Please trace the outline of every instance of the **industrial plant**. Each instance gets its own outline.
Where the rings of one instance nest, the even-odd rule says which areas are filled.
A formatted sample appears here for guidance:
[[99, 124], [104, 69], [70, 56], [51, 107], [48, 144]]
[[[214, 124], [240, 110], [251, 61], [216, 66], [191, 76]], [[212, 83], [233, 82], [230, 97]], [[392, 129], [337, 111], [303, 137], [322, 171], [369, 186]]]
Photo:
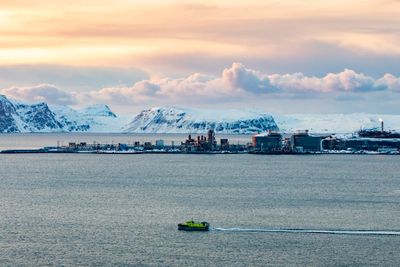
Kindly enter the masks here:
[[228, 138], [221, 138], [218, 143], [214, 130], [210, 129], [206, 135], [199, 135], [195, 137], [189, 134], [186, 140], [177, 145], [172, 140], [171, 144], [166, 144], [164, 140], [160, 139], [156, 140], [154, 144], [148, 141], [143, 142], [135, 141], [130, 144], [115, 143], [108, 144], [77, 142], [70, 142], [65, 146], [58, 143], [56, 147], [47, 147], [39, 149], [19, 150], [4, 150], [0, 153], [87, 153], [110, 154], [130, 154], [153, 153], [175, 153], [198, 154], [226, 154], [230, 153], [235, 154], [239, 153], [260, 154], [336, 154], [340, 153], [347, 154], [351, 153], [356, 154], [399, 154], [400, 148], [400, 133], [385, 130], [383, 120], [381, 120], [380, 128], [368, 129], [362, 129], [356, 133], [350, 135], [320, 134], [312, 134], [307, 130], [298, 131], [294, 133], [290, 134], [281, 133], [277, 131], [269, 131], [252, 136], [251, 142], [244, 144], [231, 144]]
[[291, 135], [284, 136], [280, 133], [271, 131], [253, 136], [252, 140], [252, 144], [251, 148], [250, 153], [261, 154], [273, 154], [280, 153], [278, 154], [291, 153], [314, 153], [323, 151], [322, 144], [322, 140], [328, 136], [312, 135], [309, 134], [308, 130], [304, 131], [299, 131]]

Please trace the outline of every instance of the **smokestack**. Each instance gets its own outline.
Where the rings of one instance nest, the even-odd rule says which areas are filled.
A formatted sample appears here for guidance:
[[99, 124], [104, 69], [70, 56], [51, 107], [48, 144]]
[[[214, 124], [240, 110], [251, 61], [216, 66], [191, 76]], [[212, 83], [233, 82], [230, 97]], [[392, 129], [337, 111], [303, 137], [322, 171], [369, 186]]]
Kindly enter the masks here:
[[380, 118], [379, 120], [381, 123], [381, 131], [383, 134], [384, 130], [384, 123], [383, 119]]

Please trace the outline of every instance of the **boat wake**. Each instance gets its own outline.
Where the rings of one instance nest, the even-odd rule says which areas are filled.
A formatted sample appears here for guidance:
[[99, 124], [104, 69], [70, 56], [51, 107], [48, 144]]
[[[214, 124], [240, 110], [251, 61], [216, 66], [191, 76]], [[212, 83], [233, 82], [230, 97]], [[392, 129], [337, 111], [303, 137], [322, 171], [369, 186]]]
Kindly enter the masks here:
[[334, 230], [330, 229], [293, 229], [289, 228], [285, 229], [263, 229], [253, 228], [255, 229], [247, 228], [214, 228], [210, 230], [216, 231], [231, 232], [256, 232], [279, 233], [297, 233], [302, 234], [300, 233], [307, 234], [327, 234], [350, 235], [383, 235], [400, 236], [400, 230], [344, 230], [338, 229]]

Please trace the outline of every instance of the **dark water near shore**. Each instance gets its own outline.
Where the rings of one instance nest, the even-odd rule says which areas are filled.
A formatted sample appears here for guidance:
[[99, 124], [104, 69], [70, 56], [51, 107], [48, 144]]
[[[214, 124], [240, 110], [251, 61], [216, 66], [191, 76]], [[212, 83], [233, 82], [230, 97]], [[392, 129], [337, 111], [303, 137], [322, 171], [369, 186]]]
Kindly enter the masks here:
[[[124, 266], [264, 266], [268, 265], [293, 266], [398, 266], [400, 262], [400, 235], [384, 235], [389, 231], [400, 231], [400, 157], [392, 156], [334, 155], [304, 156], [210, 155], [97, 155], [63, 154], [12, 155], [0, 154], [0, 266], [70, 265], [89, 266], [119, 265]], [[204, 233], [177, 231], [176, 224], [191, 218], [209, 221], [216, 230]], [[314, 232], [275, 232], [271, 230], [284, 228], [314, 230]], [[365, 232], [354, 234], [362, 230], [374, 230], [375, 236]], [[315, 230], [332, 232], [318, 234]]]

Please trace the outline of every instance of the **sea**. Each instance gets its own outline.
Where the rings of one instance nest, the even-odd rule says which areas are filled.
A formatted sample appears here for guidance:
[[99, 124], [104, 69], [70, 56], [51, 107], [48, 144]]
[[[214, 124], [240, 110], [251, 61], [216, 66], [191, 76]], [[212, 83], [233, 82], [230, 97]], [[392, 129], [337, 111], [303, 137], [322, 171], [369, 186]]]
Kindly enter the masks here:
[[[400, 266], [400, 156], [392, 155], [261, 155], [239, 154], [203, 155], [181, 154], [136, 154], [132, 155], [100, 154], [0, 154], [0, 266]], [[71, 141], [117, 142], [156, 139], [183, 141], [184, 135], [172, 135], [42, 134], [0, 134], [0, 148], [33, 148]], [[177, 224], [191, 219], [211, 223], [210, 232], [186, 232], [177, 230]], [[228, 136], [235, 142], [249, 142], [250, 136]]]

